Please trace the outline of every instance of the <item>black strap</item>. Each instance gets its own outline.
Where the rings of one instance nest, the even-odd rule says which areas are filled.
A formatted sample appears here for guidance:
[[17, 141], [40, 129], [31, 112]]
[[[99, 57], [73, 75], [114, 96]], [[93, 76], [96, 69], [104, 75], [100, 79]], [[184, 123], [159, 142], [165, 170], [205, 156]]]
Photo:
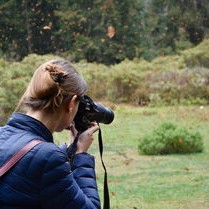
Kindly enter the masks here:
[[71, 161], [72, 161], [77, 149], [77, 144], [78, 138], [80, 134], [79, 132], [78, 132], [73, 142], [69, 147], [68, 145], [67, 152], [68, 156]]
[[99, 129], [98, 137], [99, 145], [100, 155], [102, 164], [105, 172], [104, 175], [104, 200], [103, 209], [109, 209], [110, 207], [110, 203], [109, 192], [108, 185], [107, 176], [107, 172], [103, 159], [103, 145], [102, 136], [101, 129]]
[[[104, 175], [104, 198], [103, 209], [110, 209], [110, 202], [109, 193], [107, 177], [107, 172], [103, 159], [103, 145], [101, 129], [100, 128], [98, 134], [99, 148], [101, 161], [105, 172]], [[77, 148], [77, 144], [78, 138], [80, 134], [81, 133], [78, 133], [75, 138], [73, 143], [67, 148], [67, 152], [70, 160], [72, 161], [75, 154]]]

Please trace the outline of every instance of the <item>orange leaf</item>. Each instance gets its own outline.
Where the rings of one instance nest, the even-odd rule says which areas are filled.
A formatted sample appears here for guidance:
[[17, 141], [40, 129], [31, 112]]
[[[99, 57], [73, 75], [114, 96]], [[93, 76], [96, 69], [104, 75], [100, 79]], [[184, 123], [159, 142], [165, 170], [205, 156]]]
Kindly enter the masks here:
[[180, 137], [178, 140], [179, 143], [182, 143], [183, 141], [182, 137], [181, 139]]
[[107, 31], [107, 35], [109, 38], [113, 38], [115, 36], [116, 32], [115, 28], [111, 26], [109, 26]]
[[43, 29], [46, 30], [50, 30], [52, 28], [49, 26], [44, 26]]

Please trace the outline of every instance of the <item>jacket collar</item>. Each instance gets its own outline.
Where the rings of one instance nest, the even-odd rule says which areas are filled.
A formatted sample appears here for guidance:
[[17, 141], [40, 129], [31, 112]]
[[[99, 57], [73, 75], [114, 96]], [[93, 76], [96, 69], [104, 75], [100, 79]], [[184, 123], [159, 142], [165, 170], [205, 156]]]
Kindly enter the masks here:
[[9, 125], [17, 128], [20, 129], [30, 132], [39, 136], [43, 137], [46, 141], [53, 142], [53, 136], [52, 134], [44, 124], [34, 118], [24, 114], [15, 112], [15, 114], [14, 112], [8, 121], [7, 120], [7, 125]]

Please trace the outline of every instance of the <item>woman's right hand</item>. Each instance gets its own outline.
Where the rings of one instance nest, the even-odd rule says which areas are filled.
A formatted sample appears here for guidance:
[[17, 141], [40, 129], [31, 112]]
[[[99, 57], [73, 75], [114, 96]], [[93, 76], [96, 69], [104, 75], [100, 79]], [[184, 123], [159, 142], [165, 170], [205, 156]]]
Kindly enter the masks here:
[[83, 152], [87, 152], [89, 148], [93, 141], [93, 135], [95, 132], [99, 130], [99, 126], [96, 122], [92, 122], [91, 121], [90, 126], [87, 130], [80, 134], [79, 139], [78, 137], [77, 148], [76, 154], [83, 153]]

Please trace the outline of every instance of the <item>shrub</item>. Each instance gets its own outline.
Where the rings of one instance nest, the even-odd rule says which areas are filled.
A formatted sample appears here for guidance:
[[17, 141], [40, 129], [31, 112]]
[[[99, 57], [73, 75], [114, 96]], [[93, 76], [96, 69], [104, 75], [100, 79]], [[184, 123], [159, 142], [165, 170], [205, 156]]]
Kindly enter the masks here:
[[4, 124], [5, 122], [8, 118], [12, 111], [14, 111], [15, 107], [17, 104], [19, 99], [23, 93], [36, 68], [42, 63], [48, 60], [58, 58], [60, 58], [55, 56], [49, 55], [42, 56], [34, 54], [32, 54], [27, 57], [26, 57], [20, 62], [12, 62], [10, 63], [3, 60], [0, 60], [0, 72], [1, 76], [0, 87], [0, 124]]
[[111, 68], [110, 81], [110, 85], [109, 90], [110, 90], [109, 94], [111, 97], [111, 101], [118, 102], [133, 103], [135, 99], [133, 95], [137, 88], [141, 87], [142, 83], [142, 74], [138, 71], [140, 71], [140, 68], [138, 68], [138, 65], [130, 62], [123, 62], [123, 63], [116, 65]]
[[148, 88], [144, 87], [140, 87], [142, 88], [137, 88], [133, 94], [133, 95], [132, 101], [135, 101], [135, 105], [136, 104], [140, 106], [143, 106], [148, 105], [150, 101]]
[[83, 76], [86, 81], [87, 81], [88, 85], [88, 90], [87, 94], [91, 95], [92, 98], [99, 100], [105, 100], [108, 96], [110, 90], [109, 88], [110, 84], [109, 86], [110, 78], [109, 80], [110, 75], [109, 68], [102, 64], [96, 64], [88, 63], [82, 62], [84, 63], [80, 63], [76, 64], [76, 67]]
[[208, 68], [209, 66], [209, 53], [208, 49], [209, 45], [209, 39], [205, 39], [205, 40], [195, 47], [185, 50], [181, 52], [181, 56], [183, 60], [183, 61], [188, 67], [192, 67], [199, 66]]
[[161, 56], [157, 57], [151, 62], [154, 67], [154, 69], [160, 70], [163, 71], [172, 70], [181, 69], [185, 67], [184, 65], [185, 65], [181, 57], [177, 55], [168, 55], [166, 56]]
[[140, 151], [144, 154], [151, 155], [165, 154], [186, 153], [191, 153], [202, 152], [203, 150], [203, 146], [202, 137], [199, 132], [197, 132], [184, 128], [179, 127], [176, 125], [172, 123], [165, 122], [155, 129], [150, 133], [143, 138], [140, 143], [139, 146]]

